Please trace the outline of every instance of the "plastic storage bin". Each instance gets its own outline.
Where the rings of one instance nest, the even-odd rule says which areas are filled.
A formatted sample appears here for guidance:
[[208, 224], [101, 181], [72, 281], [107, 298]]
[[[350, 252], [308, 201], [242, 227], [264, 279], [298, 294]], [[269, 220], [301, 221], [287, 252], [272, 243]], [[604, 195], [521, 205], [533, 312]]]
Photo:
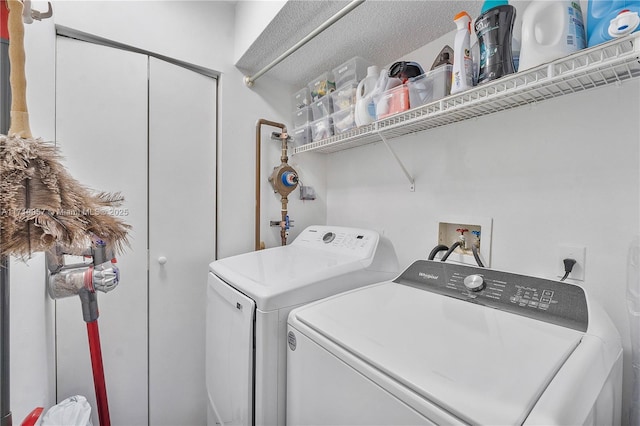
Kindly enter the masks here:
[[318, 100], [327, 94], [335, 90], [336, 86], [332, 74], [328, 72], [325, 72], [313, 80], [308, 84], [309, 93], [311, 102]]
[[333, 108], [334, 113], [342, 110], [347, 109], [355, 105], [356, 101], [356, 95], [357, 91], [358, 83], [352, 82], [340, 87], [330, 94], [332, 100]]
[[310, 123], [311, 133], [311, 138], [313, 142], [328, 138], [328, 137], [333, 136], [333, 125], [330, 116], [326, 116], [322, 118], [314, 121]]
[[411, 78], [407, 83], [409, 91], [410, 107], [414, 108], [439, 99], [449, 95], [451, 86], [452, 65], [444, 65], [417, 77]]
[[356, 127], [355, 118], [355, 106], [351, 106], [351, 107], [341, 110], [332, 114], [331, 118], [333, 123], [334, 130], [334, 134], [339, 134], [347, 131], [352, 129]]
[[376, 115], [377, 119], [381, 119], [397, 113], [405, 111], [409, 109], [409, 92], [406, 84], [403, 84], [386, 91], [378, 97], [377, 97], [375, 102], [376, 108]]
[[293, 113], [293, 128], [297, 128], [302, 126], [313, 120], [312, 114], [311, 107], [307, 106], [309, 107], [304, 107], [297, 110]]
[[325, 96], [315, 101], [311, 104], [312, 116], [312, 120], [317, 120], [323, 117], [328, 116], [333, 112], [332, 100], [330, 96]]
[[354, 57], [334, 69], [333, 72], [336, 87], [339, 88], [350, 82], [355, 82], [357, 83], [367, 75], [367, 68], [372, 65], [370, 62], [360, 57]]
[[300, 109], [309, 106], [310, 102], [309, 88], [305, 87], [294, 94], [293, 97], [294, 104], [296, 109]]
[[311, 142], [311, 128], [308, 123], [300, 127], [294, 129], [291, 135], [292, 136], [294, 145], [300, 146]]

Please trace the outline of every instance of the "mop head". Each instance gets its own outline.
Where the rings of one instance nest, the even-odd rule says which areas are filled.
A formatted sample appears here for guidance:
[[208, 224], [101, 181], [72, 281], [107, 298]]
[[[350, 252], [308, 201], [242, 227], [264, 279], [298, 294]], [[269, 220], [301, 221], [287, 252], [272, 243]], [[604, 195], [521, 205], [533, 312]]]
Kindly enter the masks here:
[[114, 253], [121, 253], [128, 244], [129, 226], [113, 215], [114, 209], [121, 205], [123, 198], [120, 194], [96, 193], [83, 186], [72, 177], [62, 165], [60, 154], [54, 145], [39, 139], [0, 135], [0, 255], [11, 255], [25, 258], [36, 252], [49, 250], [56, 242], [63, 245], [70, 254], [82, 254], [91, 243], [92, 235], [103, 240]]

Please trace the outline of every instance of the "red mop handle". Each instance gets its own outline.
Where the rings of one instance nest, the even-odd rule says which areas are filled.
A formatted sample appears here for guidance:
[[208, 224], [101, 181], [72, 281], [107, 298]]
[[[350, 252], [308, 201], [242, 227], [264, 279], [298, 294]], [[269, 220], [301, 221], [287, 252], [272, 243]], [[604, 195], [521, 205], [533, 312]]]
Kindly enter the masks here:
[[[102, 356], [98, 325], [97, 318], [98, 318], [97, 303], [93, 289], [93, 268], [91, 267], [84, 273], [84, 281], [85, 287], [81, 291], [81, 299], [83, 303], [83, 314], [87, 327], [88, 339], [91, 359], [99, 422], [100, 426], [111, 426], [110, 420]], [[92, 300], [94, 309], [90, 309], [91, 302]]]
[[100, 426], [111, 426], [110, 419], [105, 380], [98, 325], [97, 320], [92, 322], [87, 322], [87, 328], [94, 383], [98, 412], [99, 422]]

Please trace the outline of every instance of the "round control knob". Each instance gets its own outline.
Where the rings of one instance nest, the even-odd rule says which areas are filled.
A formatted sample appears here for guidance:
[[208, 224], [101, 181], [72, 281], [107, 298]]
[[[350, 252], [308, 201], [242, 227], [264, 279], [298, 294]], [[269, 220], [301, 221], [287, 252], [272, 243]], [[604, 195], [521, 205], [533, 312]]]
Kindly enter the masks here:
[[157, 261], [161, 265], [163, 265], [167, 263], [167, 258], [164, 256], [160, 256]]
[[467, 276], [464, 280], [464, 285], [468, 290], [476, 292], [482, 290], [485, 286], [484, 280], [482, 276], [477, 274]]
[[330, 243], [334, 240], [336, 235], [332, 232], [327, 232], [322, 238], [323, 242], [326, 243]]

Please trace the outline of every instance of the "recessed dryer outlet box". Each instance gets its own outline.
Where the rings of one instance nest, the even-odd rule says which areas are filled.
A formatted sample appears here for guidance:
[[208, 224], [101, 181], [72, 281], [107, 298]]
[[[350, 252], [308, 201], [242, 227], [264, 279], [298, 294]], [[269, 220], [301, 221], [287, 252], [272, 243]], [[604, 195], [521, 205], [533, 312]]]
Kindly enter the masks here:
[[[448, 217], [438, 222], [438, 244], [449, 247], [461, 238], [458, 229], [467, 229], [468, 231], [464, 233], [466, 244], [465, 250], [459, 247], [449, 256], [448, 261], [450, 261], [478, 266], [472, 252], [471, 245], [476, 241], [476, 237], [473, 232], [475, 231], [480, 233], [480, 242], [479, 251], [480, 257], [485, 267], [490, 267], [491, 263], [492, 218], [471, 217], [462, 216], [458, 217]], [[445, 252], [441, 252], [436, 259], [442, 256]]]

